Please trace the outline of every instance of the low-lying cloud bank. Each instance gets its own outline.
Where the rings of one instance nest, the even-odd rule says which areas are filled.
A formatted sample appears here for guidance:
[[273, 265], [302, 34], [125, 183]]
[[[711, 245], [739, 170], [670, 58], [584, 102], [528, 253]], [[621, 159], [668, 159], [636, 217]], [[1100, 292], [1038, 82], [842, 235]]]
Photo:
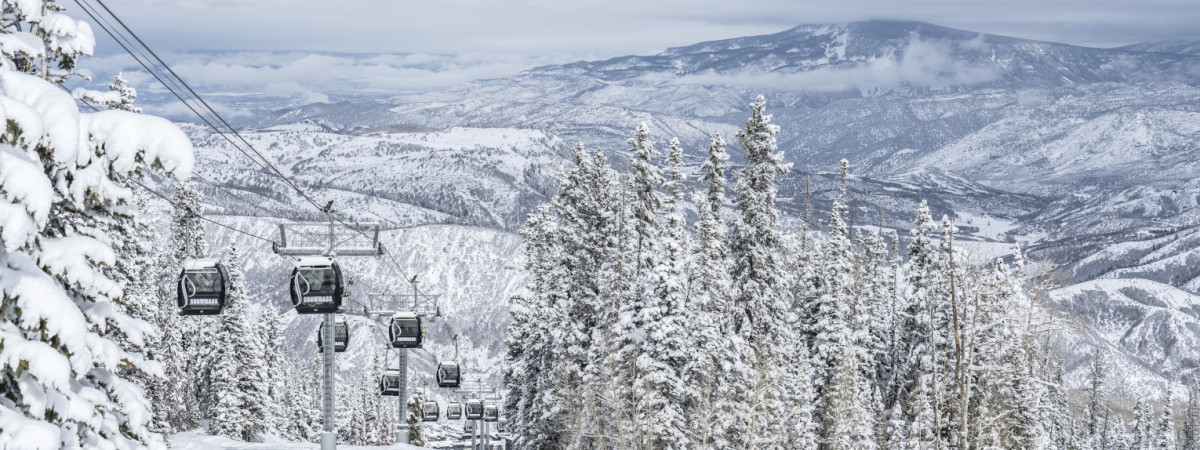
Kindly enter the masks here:
[[[997, 80], [1004, 70], [996, 63], [974, 64], [955, 56], [953, 47], [947, 43], [913, 38], [903, 49], [878, 58], [856, 63], [844, 63], [805, 71], [787, 72], [783, 69], [774, 72], [708, 73], [684, 76], [674, 79], [673, 83], [684, 84], [717, 85], [763, 89], [782, 89], [821, 93], [857, 91], [864, 94], [906, 87], [929, 88], [933, 89], [975, 85]], [[972, 49], [960, 46], [964, 51]]]
[[[248, 116], [247, 109], [261, 103], [266, 108], [330, 102], [374, 96], [383, 97], [410, 92], [444, 88], [476, 80], [511, 76], [537, 65], [560, 62], [521, 55], [487, 54], [442, 55], [438, 54], [344, 54], [340, 53], [245, 51], [206, 51], [198, 52], [169, 53], [162, 55], [177, 73], [211, 103], [238, 117]], [[86, 87], [103, 90], [119, 71], [138, 90], [147, 111], [185, 120], [192, 114], [127, 54], [88, 58], [82, 65], [92, 80]]]

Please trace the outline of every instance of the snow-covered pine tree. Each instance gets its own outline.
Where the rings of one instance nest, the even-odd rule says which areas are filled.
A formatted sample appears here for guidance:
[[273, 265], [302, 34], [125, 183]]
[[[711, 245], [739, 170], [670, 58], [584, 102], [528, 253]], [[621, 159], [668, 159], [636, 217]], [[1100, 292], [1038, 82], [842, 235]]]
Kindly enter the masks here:
[[933, 218], [929, 215], [929, 204], [922, 200], [917, 209], [917, 218], [911, 231], [912, 241], [908, 242], [908, 257], [904, 266], [904, 292], [900, 296], [900, 328], [899, 337], [902, 379], [908, 382], [899, 386], [900, 400], [904, 405], [911, 425], [908, 434], [915, 445], [930, 448], [935, 445], [937, 418], [941, 413], [937, 403], [938, 390], [934, 346], [934, 306], [930, 300], [935, 291], [937, 251], [929, 236], [936, 228]]
[[1188, 400], [1182, 424], [1182, 438], [1181, 447], [1185, 450], [1200, 450], [1200, 386], [1194, 376], [1187, 384], [1188, 396]]
[[212, 346], [210, 386], [209, 433], [250, 442], [256, 437], [256, 433], [264, 431], [265, 414], [261, 414], [264, 404], [270, 401], [265, 392], [259, 391], [262, 380], [258, 379], [263, 361], [258, 338], [262, 337], [256, 331], [257, 317], [252, 317], [253, 310], [246, 296], [246, 279], [241, 270], [241, 257], [236, 245], [230, 246], [225, 265], [229, 273], [229, 286], [226, 293], [226, 307], [221, 315], [221, 326], [217, 329]]
[[1133, 448], [1139, 450], [1150, 449], [1152, 444], [1151, 431], [1153, 426], [1151, 418], [1153, 413], [1150, 407], [1144, 401], [1139, 399], [1135, 404], [1133, 411], [1133, 420], [1130, 426], [1131, 428], [1130, 433], [1133, 437]]
[[664, 181], [661, 169], [655, 165], [653, 159], [660, 156], [650, 138], [648, 126], [642, 122], [634, 131], [634, 135], [626, 142], [631, 146], [628, 150], [633, 156], [631, 160], [630, 186], [636, 199], [631, 205], [632, 219], [634, 224], [636, 261], [637, 272], [641, 275], [643, 270], [648, 271], [655, 267], [657, 254], [656, 239], [660, 233], [658, 213], [662, 206], [663, 201], [658, 190]]
[[[158, 448], [163, 441], [148, 428], [152, 415], [142, 391], [125, 376], [130, 369], [161, 376], [161, 368], [113, 339], [115, 335], [135, 348], [144, 345], [146, 336], [154, 332], [152, 325], [132, 317], [112, 305], [121, 288], [103, 273], [103, 267], [115, 264], [116, 256], [98, 224], [131, 221], [118, 212], [133, 205], [132, 191], [122, 186], [128, 177], [140, 177], [146, 168], [162, 168], [187, 177], [193, 165], [192, 146], [184, 133], [164, 119], [113, 111], [81, 115], [73, 99], [50, 82], [14, 71], [6, 64], [0, 68], [0, 103], [25, 112], [4, 117], [7, 125], [0, 137], [0, 192], [6, 193], [0, 211], [0, 318], [0, 347], [4, 348], [0, 371], [0, 446], [19, 448]], [[21, 9], [41, 2], [28, 2], [13, 6], [25, 21], [37, 13], [40, 20], [79, 24], [54, 10], [35, 12]], [[48, 36], [61, 30], [47, 23]], [[64, 42], [78, 38], [64, 35]]]
[[425, 443], [425, 433], [423, 429], [421, 417], [421, 407], [423, 400], [420, 391], [416, 391], [409, 399], [406, 405], [407, 422], [409, 427], [409, 444], [415, 446], [422, 447]]
[[625, 387], [617, 385], [620, 371], [618, 346], [623, 343], [618, 322], [620, 307], [634, 291], [632, 274], [635, 268], [630, 243], [635, 241], [629, 231], [633, 229], [628, 219], [632, 217], [630, 206], [634, 203], [632, 190], [624, 188], [630, 183], [621, 183], [622, 177], [609, 166], [603, 151], [597, 149], [591, 153], [587, 181], [592, 187], [592, 204], [608, 218], [593, 222], [597, 234], [592, 240], [599, 263], [599, 272], [593, 275], [597, 278], [600, 291], [595, 300], [595, 324], [590, 337], [592, 344], [587, 353], [587, 366], [584, 372], [582, 397], [591, 400], [584, 402], [584, 409], [574, 415], [577, 423], [571, 445], [615, 445], [631, 435], [617, 431], [633, 421], [621, 401]]
[[[848, 210], [845, 187], [848, 174], [848, 162], [842, 159], [841, 172], [841, 194], [834, 199], [828, 239], [821, 245], [821, 249], [818, 290], [816, 294], [812, 332], [813, 368], [820, 385], [829, 386], [839, 364], [839, 358], [852, 353], [856, 361], [850, 364], [857, 368], [862, 367], [857, 361], [865, 361], [865, 348], [860, 347], [865, 339], [858, 335], [863, 330], [857, 326], [855, 314], [860, 309], [857, 304], [861, 296], [855, 291], [856, 285], [855, 275], [856, 265], [850, 232], [846, 220]], [[818, 388], [819, 403], [824, 403], [824, 391]]]
[[1165, 388], [1164, 403], [1157, 422], [1154, 433], [1154, 448], [1161, 450], [1172, 450], [1176, 449], [1176, 436], [1173, 416], [1174, 414], [1172, 395], [1172, 385], [1174, 381], [1173, 376], [1168, 376], [1168, 380]]
[[364, 440], [361, 444], [370, 445], [390, 445], [393, 439], [392, 426], [395, 416], [388, 413], [393, 409], [384, 403], [383, 398], [375, 387], [383, 373], [383, 359], [380, 351], [372, 347], [371, 354], [371, 363], [368, 370], [364, 370], [362, 379], [360, 383], [364, 406]]
[[[509, 386], [517, 385], [513, 403], [519, 407], [510, 411], [520, 418], [513, 421], [520, 441], [528, 448], [558, 448], [583, 438], [582, 427], [603, 427], [603, 416], [590, 413], [601, 401], [599, 391], [591, 392], [589, 387], [612, 378], [601, 374], [604, 364], [598, 364], [608, 352], [607, 344], [597, 343], [616, 323], [615, 310], [623, 293], [601, 288], [610, 278], [606, 271], [615, 255], [615, 243], [622, 237], [618, 231], [616, 189], [613, 173], [599, 151], [589, 154], [580, 143], [574, 150], [575, 167], [560, 176], [560, 193], [549, 207], [540, 208], [523, 230], [531, 279], [526, 293], [514, 300], [514, 319], [509, 340]], [[600, 433], [588, 432], [588, 439], [595, 439]], [[602, 302], [601, 293], [609, 297]]]
[[863, 300], [868, 293], [861, 292], [856, 274], [859, 269], [852, 246], [851, 232], [845, 219], [848, 212], [846, 193], [846, 184], [848, 177], [848, 161], [841, 160], [841, 194], [834, 200], [828, 239], [821, 246], [819, 280], [812, 331], [813, 341], [813, 366], [819, 387], [817, 404], [822, 406], [821, 413], [823, 443], [838, 448], [867, 448], [875, 446], [871, 399], [871, 381], [874, 377], [870, 338], [870, 314]]
[[122, 110], [137, 113], [141, 113], [141, 108], [133, 105], [137, 96], [136, 89], [128, 85], [128, 82], [118, 73], [113, 81], [109, 86], [109, 91], [99, 91], [82, 88], [76, 88], [72, 93], [76, 99], [86, 101], [96, 105], [102, 106], [110, 110]]
[[877, 419], [877, 441], [881, 446], [886, 444], [892, 422], [889, 415], [895, 406], [895, 393], [891, 390], [894, 385], [899, 356], [894, 338], [897, 320], [895, 295], [895, 267], [881, 229], [864, 234], [860, 233], [858, 264], [858, 290], [862, 298], [860, 304], [863, 309], [857, 316], [867, 339], [864, 345], [869, 355], [867, 373], [873, 374], [872, 389], [877, 395], [878, 403], [871, 406], [879, 409], [881, 415]]
[[617, 338], [620, 344], [617, 350], [619, 389], [615, 394], [614, 405], [626, 411], [627, 423], [632, 426], [628, 431], [619, 433], [638, 439], [649, 438], [648, 429], [664, 430], [652, 412], [644, 409], [659, 400], [644, 397], [657, 395], [646, 391], [643, 378], [649, 345], [646, 341], [648, 317], [646, 309], [654, 308], [655, 296], [651, 286], [652, 272], [658, 263], [660, 248], [658, 242], [661, 227], [659, 215], [662, 205], [662, 198], [658, 190], [663, 182], [661, 170], [653, 161], [659, 154], [650, 138], [648, 126], [642, 122], [627, 142], [632, 156], [629, 174], [629, 188], [633, 198], [629, 205], [631, 240], [629, 261], [632, 268], [626, 286], [630, 291], [618, 293]]
[[968, 369], [970, 363], [967, 346], [968, 309], [964, 301], [968, 289], [965, 285], [966, 257], [955, 246], [954, 234], [958, 231], [947, 215], [942, 218], [937, 265], [939, 281], [936, 285], [931, 318], [934, 329], [934, 355], [941, 365], [935, 365], [936, 380], [941, 390], [940, 397], [936, 402], [941, 412], [939, 434], [946, 435], [953, 446], [964, 446], [969, 424], [967, 410], [972, 388], [972, 375]]
[[361, 444], [362, 434], [364, 428], [362, 404], [358, 389], [362, 386], [357, 383], [346, 383], [339, 372], [335, 384], [335, 400], [336, 404], [335, 411], [336, 429], [339, 437], [338, 442]]
[[108, 105], [109, 109], [117, 109], [137, 113], [141, 113], [141, 108], [134, 105], [137, 97], [137, 93], [136, 89], [129, 85], [120, 72], [118, 72], [113, 81], [109, 86], [110, 91], [118, 94], [119, 101]]
[[599, 203], [595, 186], [597, 169], [591, 156], [580, 143], [573, 151], [575, 167], [559, 177], [560, 193], [553, 204], [552, 210], [560, 227], [551, 237], [556, 248], [545, 277], [553, 283], [538, 300], [541, 312], [536, 317], [545, 325], [533, 325], [543, 336], [530, 339], [545, 344], [546, 355], [534, 350], [534, 358], [544, 358], [539, 364], [545, 369], [540, 378], [542, 382], [536, 388], [537, 401], [530, 413], [542, 414], [541, 436], [535, 439], [550, 446], [562, 446], [581, 438], [581, 427], [585, 422], [583, 416], [591, 401], [576, 394], [579, 387], [586, 386], [595, 351], [595, 331], [600, 324], [599, 297], [601, 291], [597, 274], [602, 268], [606, 258], [601, 247], [605, 237], [601, 228], [605, 207]]
[[684, 384], [683, 373], [690, 358], [698, 357], [687, 341], [688, 328], [687, 312], [690, 307], [687, 289], [689, 271], [688, 250], [689, 244], [683, 212], [684, 192], [683, 155], [678, 139], [671, 139], [668, 151], [668, 164], [664, 179], [663, 188], [668, 194], [663, 202], [661, 227], [655, 230], [658, 254], [653, 258], [654, 264], [648, 276], [649, 286], [652, 292], [643, 305], [639, 322], [643, 324], [644, 336], [636, 363], [641, 383], [636, 409], [645, 432], [644, 442], [646, 448], [677, 449], [691, 447], [690, 439], [686, 432], [686, 401], [694, 396], [694, 386]]
[[[265, 428], [270, 431], [280, 430], [286, 427], [286, 378], [281, 375], [285, 373], [285, 366], [283, 340], [283, 333], [277, 312], [273, 306], [269, 304], [259, 305], [255, 308], [255, 322], [261, 346], [258, 350], [262, 356], [261, 373], [257, 376], [264, 384], [268, 401], [263, 410], [267, 420]], [[368, 385], [372, 386], [379, 380], [377, 378]]]
[[75, 71], [77, 58], [82, 55], [91, 56], [95, 46], [95, 40], [91, 27], [87, 22], [75, 19], [63, 13], [65, 8], [57, 4], [56, 0], [32, 0], [28, 1], [6, 1], [2, 3], [4, 13], [0, 21], [0, 50], [4, 57], [0, 59], [0, 66], [35, 75], [51, 83], [61, 84], [71, 77], [77, 75]]
[[1133, 443], [1132, 437], [1130, 436], [1128, 426], [1122, 415], [1111, 412], [1109, 416], [1107, 437], [1108, 436], [1105, 448], [1110, 448], [1114, 450], [1131, 450]]
[[1101, 419], [1102, 412], [1106, 410], [1104, 391], [1107, 373], [1107, 368], [1105, 362], [1105, 354], [1102, 349], [1097, 348], [1093, 355], [1093, 363], [1090, 375], [1090, 395], [1086, 423], [1087, 431], [1093, 442], [1097, 442], [1104, 429]]
[[1065, 376], [1062, 362], [1054, 355], [1050, 353], [1047, 342], [1042, 351], [1045, 359], [1042, 363], [1043, 376], [1039, 381], [1044, 387], [1043, 392], [1039, 392], [1041, 401], [1037, 410], [1044, 412], [1038, 419], [1043, 426], [1049, 430], [1047, 438], [1051, 444], [1060, 448], [1071, 448], [1076, 421], [1074, 413], [1071, 409], [1066, 386], [1064, 380]]
[[312, 442], [319, 437], [319, 418], [312, 408], [315, 402], [312, 371], [295, 355], [288, 354], [284, 359], [285, 375], [287, 380], [285, 401], [286, 417], [283, 421], [284, 427], [280, 430], [283, 437], [304, 442]]
[[[148, 210], [148, 194], [136, 190], [134, 194], [136, 208], [131, 209], [128, 220], [109, 221], [101, 227], [110, 237], [117, 261], [106, 272], [122, 286], [122, 295], [114, 300], [121, 310], [132, 317], [154, 325], [154, 333], [147, 333], [141, 346], [135, 346], [113, 333], [106, 333], [121, 343], [124, 348], [144, 353], [147, 359], [158, 360], [154, 350], [160, 347], [161, 331], [157, 326], [159, 310], [158, 289], [154, 283], [162, 277], [162, 269], [155, 264], [159, 255], [158, 235], [154, 229], [156, 221], [143, 212]], [[137, 370], [123, 370], [122, 376], [136, 383], [144, 389], [146, 397], [155, 405], [155, 400], [162, 398], [161, 385], [165, 382], [161, 378], [147, 376]], [[152, 420], [150, 428], [157, 433], [168, 430], [167, 425]]]
[[711, 139], [707, 159], [702, 165], [702, 190], [694, 195], [698, 216], [695, 226], [697, 245], [693, 248], [691, 280], [690, 334], [698, 354], [690, 360], [684, 381], [693, 387], [693, 398], [689, 400], [689, 429], [694, 433], [693, 440], [698, 447], [729, 448], [738, 438], [730, 437], [742, 429], [749, 419], [745, 416], [748, 410], [743, 402], [751, 377], [747, 370], [749, 353], [741, 336], [734, 332], [728, 319], [735, 315], [731, 298], [727, 240], [728, 228], [721, 213], [727, 203], [725, 196], [725, 164], [729, 159], [723, 138], [718, 134]]
[[931, 298], [936, 280], [936, 251], [929, 236], [936, 228], [929, 211], [928, 203], [923, 200], [919, 206], [908, 251], [908, 257], [903, 268], [905, 290], [900, 297], [900, 330], [898, 338], [901, 353], [900, 380], [908, 380], [897, 387], [910, 425], [908, 435], [914, 445], [924, 448], [932, 448], [935, 444], [939, 410], [936, 396], [939, 392], [936, 373], [936, 363], [934, 350], [933, 309]]
[[733, 332], [742, 336], [753, 353], [750, 366], [755, 372], [746, 401], [751, 413], [742, 442], [733, 442], [736, 447], [752, 446], [807, 445], [797, 441], [814, 429], [811, 423], [804, 423], [802, 408], [808, 405], [801, 397], [812, 395], [812, 379], [805, 379], [811, 366], [793, 360], [799, 351], [808, 349], [796, 333], [790, 298], [784, 297], [789, 283], [783, 272], [783, 238], [778, 225], [779, 214], [775, 204], [779, 178], [788, 172], [790, 166], [783, 162], [783, 154], [777, 151], [776, 135], [780, 127], [771, 124], [771, 116], [765, 113], [766, 100], [761, 95], [750, 105], [751, 117], [746, 122], [746, 128], [738, 132], [739, 143], [745, 153], [746, 165], [740, 172], [734, 189], [739, 217], [735, 223], [730, 248], [735, 314], [728, 318], [734, 325]]
[[171, 198], [173, 209], [169, 225], [170, 239], [165, 251], [160, 254], [159, 267], [173, 269], [163, 273], [164, 278], [158, 282], [160, 303], [158, 324], [162, 332], [155, 354], [164, 367], [165, 381], [161, 389], [164, 398], [156, 398], [156, 420], [168, 424], [170, 431], [182, 431], [197, 427], [207, 411], [207, 362], [212, 332], [216, 327], [217, 319], [209, 317], [189, 317], [185, 321], [177, 313], [175, 285], [178, 270], [186, 259], [207, 257], [207, 248], [205, 231], [199, 218], [202, 212], [202, 197], [191, 180], [182, 180], [176, 183]]

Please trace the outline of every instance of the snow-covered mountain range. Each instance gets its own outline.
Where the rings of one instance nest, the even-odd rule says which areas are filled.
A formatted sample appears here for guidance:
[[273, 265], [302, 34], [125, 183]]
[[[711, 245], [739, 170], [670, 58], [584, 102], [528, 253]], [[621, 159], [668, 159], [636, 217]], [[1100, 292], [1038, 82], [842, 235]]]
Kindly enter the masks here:
[[[985, 249], [1024, 243], [1031, 256], [1061, 267], [1063, 287], [1051, 296], [1054, 313], [1082, 324], [1063, 347], [1072, 379], [1081, 382], [1094, 348], [1107, 348], [1124, 357], [1122, 390], [1127, 395], [1158, 395], [1163, 371], [1191, 372], [1200, 362], [1195, 344], [1200, 338], [1200, 262], [1197, 206], [1200, 196], [1200, 44], [1193, 42], [1144, 43], [1109, 50], [976, 33], [917, 22], [876, 21], [799, 27], [774, 34], [700, 43], [655, 54], [541, 67], [508, 78], [474, 81], [451, 88], [347, 102], [310, 104], [266, 113], [247, 121], [246, 137], [284, 172], [356, 218], [381, 221], [394, 230], [385, 232], [388, 246], [430, 292], [443, 292], [447, 323], [463, 335], [468, 363], [494, 378], [502, 350], [507, 298], [518, 292], [522, 278], [517, 230], [527, 213], [554, 192], [554, 173], [568, 162], [568, 147], [578, 141], [611, 151], [619, 166], [628, 135], [639, 122], [647, 122], [658, 141], [680, 137], [693, 172], [710, 136], [718, 132], [732, 142], [753, 96], [763, 93], [781, 131], [780, 146], [796, 170], [783, 180], [780, 197], [786, 223], [798, 228], [807, 185], [817, 230], [827, 218], [836, 180], [829, 174], [843, 157], [851, 161], [851, 205], [856, 226], [880, 225], [906, 233], [920, 199], [928, 199], [935, 214], [955, 217], [965, 241]], [[303, 218], [304, 204], [208, 129], [188, 126], [196, 145], [202, 187], [216, 216], [269, 236], [278, 218]], [[277, 258], [246, 268], [262, 294], [286, 309], [281, 284], [287, 261]], [[408, 288], [398, 275], [369, 260], [350, 264], [362, 291]], [[447, 352], [447, 332], [434, 327], [433, 352], [414, 352], [420, 373], [432, 374], [433, 354]], [[312, 340], [315, 321], [292, 320], [293, 341]], [[356, 340], [346, 361], [360, 361], [367, 343]], [[250, 238], [212, 228], [217, 242]], [[365, 335], [366, 319], [353, 319], [356, 335]]]

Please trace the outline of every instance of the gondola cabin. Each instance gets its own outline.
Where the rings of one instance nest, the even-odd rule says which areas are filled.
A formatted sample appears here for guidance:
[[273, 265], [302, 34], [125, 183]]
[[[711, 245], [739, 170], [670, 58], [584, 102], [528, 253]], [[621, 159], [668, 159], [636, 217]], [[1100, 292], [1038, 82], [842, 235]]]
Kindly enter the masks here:
[[412, 312], [404, 311], [396, 313], [392, 318], [389, 330], [389, 338], [394, 348], [421, 348], [425, 332], [424, 322], [423, 318]]
[[300, 259], [294, 268], [291, 281], [291, 298], [296, 311], [301, 314], [318, 314], [335, 312], [340, 308], [345, 292], [344, 277], [338, 264], [328, 257], [306, 257]]
[[497, 421], [496, 431], [500, 433], [508, 433], [508, 421], [506, 418], [502, 418]]
[[422, 403], [421, 408], [422, 421], [429, 422], [435, 422], [439, 420], [440, 412], [439, 404], [436, 402], [428, 401]]
[[453, 420], [457, 420], [461, 419], [462, 415], [462, 403], [450, 403], [447, 407], [446, 415], [448, 419]]
[[468, 420], [464, 422], [464, 434], [473, 434], [475, 431], [475, 422], [470, 420]]
[[483, 401], [476, 399], [467, 400], [466, 409], [466, 420], [480, 420], [483, 418], [484, 408]]
[[[344, 318], [339, 317], [335, 319], [334, 332], [334, 351], [340, 353], [345, 352], [348, 347], [349, 333], [349, 329]], [[319, 351], [323, 351], [324, 327], [324, 322], [322, 322], [318, 330], [317, 345]]]
[[180, 315], [215, 315], [221, 313], [226, 303], [226, 291], [228, 275], [225, 267], [215, 258], [207, 259], [192, 259], [184, 261], [184, 266], [179, 276], [177, 287], [177, 303]]
[[486, 422], [497, 422], [499, 418], [499, 411], [496, 405], [489, 404], [483, 407], [483, 420]]
[[400, 385], [401, 379], [399, 370], [386, 370], [382, 375], [380, 381], [380, 394], [386, 396], [399, 396], [400, 392]]
[[459, 388], [461, 379], [460, 368], [458, 363], [454, 361], [441, 361], [438, 366], [436, 376], [439, 387], [446, 388]]

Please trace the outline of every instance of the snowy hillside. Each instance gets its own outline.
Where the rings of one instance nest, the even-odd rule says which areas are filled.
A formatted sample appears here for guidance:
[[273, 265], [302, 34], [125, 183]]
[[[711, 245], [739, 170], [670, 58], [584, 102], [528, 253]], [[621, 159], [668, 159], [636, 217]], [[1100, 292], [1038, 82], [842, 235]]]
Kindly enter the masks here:
[[1058, 313], [1075, 321], [1080, 328], [1067, 335], [1071, 338], [1057, 344], [1066, 358], [1066, 364], [1075, 380], [1072, 384], [1082, 386], [1085, 382], [1092, 356], [1097, 348], [1119, 362], [1113, 365], [1116, 393], [1127, 399], [1148, 398], [1162, 399], [1164, 391], [1162, 373], [1169, 370], [1177, 379], [1186, 379], [1200, 364], [1200, 297], [1160, 283], [1138, 279], [1114, 279], [1089, 281], [1055, 291], [1050, 295]]
[[[1194, 293], [1200, 289], [1191, 227], [1197, 223], [1200, 124], [1200, 61], [1185, 43], [1148, 43], [1116, 49], [1100, 49], [982, 34], [916, 22], [875, 22], [803, 26], [775, 34], [700, 43], [654, 54], [542, 67], [511, 77], [355, 102], [319, 103], [282, 110], [253, 119], [248, 138], [290, 174], [360, 217], [396, 225], [463, 223], [512, 231], [554, 190], [553, 175], [566, 161], [566, 148], [578, 141], [626, 159], [625, 140], [636, 123], [646, 122], [657, 140], [680, 137], [689, 173], [694, 175], [710, 136], [718, 132], [730, 140], [744, 118], [745, 102], [755, 94], [766, 93], [776, 124], [781, 125], [780, 148], [797, 170], [780, 182], [780, 203], [785, 225], [799, 229], [806, 187], [811, 190], [811, 224], [823, 231], [837, 187], [832, 172], [843, 157], [851, 161], [850, 220], [854, 226], [881, 224], [907, 235], [916, 203], [927, 199], [935, 215], [951, 215], [965, 238], [984, 248], [996, 241], [1023, 242], [1032, 257], [1064, 266], [1064, 282], [1079, 283], [1098, 278], [1152, 280]], [[1071, 371], [1076, 382], [1091, 352], [1084, 348], [1126, 345], [1115, 338], [1132, 333], [1143, 337], [1125, 354], [1131, 367], [1151, 368], [1128, 373], [1127, 388], [1169, 365], [1191, 361], [1188, 356], [1136, 352], [1137, 346], [1165, 348], [1198, 332], [1189, 326], [1164, 325], [1149, 333], [1137, 330], [1143, 313], [1113, 288], [1085, 314], [1062, 301], [1058, 312], [1090, 321], [1108, 312], [1128, 319], [1106, 323], [1110, 331], [1079, 334]], [[188, 128], [200, 149], [200, 174], [264, 207], [250, 209], [220, 189], [201, 184], [211, 203], [228, 213], [270, 216], [299, 204], [297, 198], [270, 198], [265, 192], [286, 192], [260, 171], [229, 172], [221, 163], [245, 160], [205, 129]], [[479, 329], [475, 349], [497, 351], [499, 338]], [[1139, 299], [1169, 298], [1168, 290], [1146, 288]], [[503, 318], [502, 310], [486, 310], [480, 318]], [[1059, 295], [1079, 297], [1073, 286]]]
[[728, 134], [737, 127], [744, 100], [760, 92], [770, 97], [786, 157], [804, 171], [828, 171], [845, 156], [865, 174], [883, 177], [907, 172], [915, 166], [934, 166], [1006, 190], [1048, 195], [1064, 189], [1078, 190], [1097, 185], [1131, 186], [1151, 177], [1155, 182], [1180, 181], [1195, 170], [1197, 78], [1200, 57], [1073, 46], [981, 34], [915, 22], [865, 22], [801, 27], [776, 34], [702, 43], [655, 54], [538, 68], [510, 78], [472, 82], [446, 90], [394, 97], [385, 104], [312, 105], [268, 115], [255, 121], [259, 126], [312, 119], [332, 127], [374, 126], [393, 123], [445, 127], [468, 124], [493, 127], [532, 126], [548, 130], [568, 140], [619, 150], [630, 125], [646, 120], [657, 134], [680, 137], [688, 154], [697, 155], [713, 132]]
[[[397, 131], [393, 128], [346, 133], [327, 131], [317, 125], [301, 123], [242, 133], [269, 160], [278, 162], [288, 176], [317, 189], [319, 197], [333, 199], [336, 208], [393, 226], [432, 223], [470, 223], [514, 230], [533, 207], [544, 201], [553, 188], [554, 173], [563, 165], [567, 146], [558, 138], [540, 130], [509, 128], [454, 128], [443, 130]], [[302, 210], [299, 197], [273, 198], [269, 196], [289, 191], [276, 178], [251, 164], [221, 137], [195, 125], [187, 128], [199, 150], [204, 179], [238, 192], [205, 191], [230, 212], [256, 214]], [[250, 199], [259, 206], [252, 208], [245, 204]]]
[[1117, 49], [1131, 51], [1165, 53], [1187, 55], [1200, 55], [1200, 41], [1192, 40], [1181, 40], [1179, 41], [1154, 41], [1135, 44], [1120, 47]]

